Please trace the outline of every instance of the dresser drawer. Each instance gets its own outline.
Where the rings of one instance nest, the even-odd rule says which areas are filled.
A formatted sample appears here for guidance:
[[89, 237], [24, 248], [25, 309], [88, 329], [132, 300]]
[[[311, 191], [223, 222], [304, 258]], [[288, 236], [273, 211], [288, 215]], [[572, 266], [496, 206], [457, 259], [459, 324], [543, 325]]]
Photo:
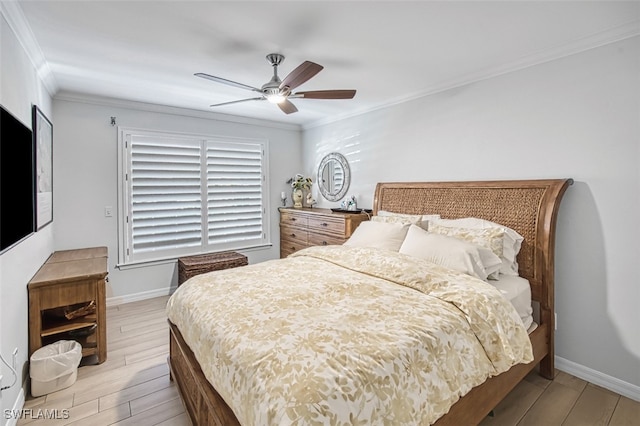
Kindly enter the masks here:
[[347, 240], [343, 237], [339, 237], [334, 235], [326, 235], [318, 233], [309, 233], [309, 246], [326, 245], [341, 245]]
[[292, 242], [306, 245], [308, 241], [308, 235], [309, 233], [307, 229], [285, 224], [280, 224], [280, 235], [281, 239], [285, 239]]
[[308, 222], [309, 230], [312, 232], [319, 232], [344, 237], [345, 231], [345, 222], [343, 218], [334, 218], [326, 216], [320, 216], [316, 217], [309, 217]]
[[283, 225], [291, 225], [304, 228], [308, 227], [308, 219], [306, 215], [300, 214], [295, 213], [297, 212], [282, 211], [281, 216], [280, 223]]
[[308, 244], [299, 241], [289, 240], [281, 237], [280, 246], [280, 257], [283, 258], [288, 256], [288, 255], [305, 248], [308, 247]]

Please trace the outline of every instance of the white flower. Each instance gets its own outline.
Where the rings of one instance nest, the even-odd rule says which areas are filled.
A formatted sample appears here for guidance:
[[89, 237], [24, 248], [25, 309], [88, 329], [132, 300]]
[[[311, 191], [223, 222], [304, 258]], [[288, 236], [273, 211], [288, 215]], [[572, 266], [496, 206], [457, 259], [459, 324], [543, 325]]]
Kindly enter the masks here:
[[287, 183], [289, 183], [293, 189], [310, 189], [310, 188], [312, 184], [312, 179], [309, 177], [305, 177], [301, 174], [296, 174], [295, 176], [287, 181]]

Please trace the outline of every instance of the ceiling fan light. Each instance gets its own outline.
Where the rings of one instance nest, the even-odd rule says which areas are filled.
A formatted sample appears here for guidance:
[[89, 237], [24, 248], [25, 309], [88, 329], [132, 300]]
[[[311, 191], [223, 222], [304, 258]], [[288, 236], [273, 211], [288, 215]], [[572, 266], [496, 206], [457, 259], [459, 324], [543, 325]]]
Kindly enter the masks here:
[[350, 99], [354, 97], [356, 90], [321, 90], [302, 92], [293, 92], [292, 90], [304, 83], [323, 69], [321, 65], [308, 61], [305, 61], [291, 72], [282, 81], [278, 76], [277, 67], [285, 58], [280, 54], [268, 54], [267, 59], [273, 68], [273, 75], [271, 79], [259, 88], [203, 73], [196, 73], [195, 76], [208, 79], [216, 82], [248, 90], [259, 93], [259, 97], [219, 103], [210, 106], [214, 107], [256, 100], [260, 101], [267, 100], [271, 103], [277, 105], [281, 111], [287, 114], [295, 113], [299, 110], [296, 107], [289, 99], [299, 99], [303, 98], [318, 99]]
[[286, 98], [286, 97], [280, 94], [271, 94], [266, 96], [267, 100], [271, 103], [276, 104], [283, 103]]

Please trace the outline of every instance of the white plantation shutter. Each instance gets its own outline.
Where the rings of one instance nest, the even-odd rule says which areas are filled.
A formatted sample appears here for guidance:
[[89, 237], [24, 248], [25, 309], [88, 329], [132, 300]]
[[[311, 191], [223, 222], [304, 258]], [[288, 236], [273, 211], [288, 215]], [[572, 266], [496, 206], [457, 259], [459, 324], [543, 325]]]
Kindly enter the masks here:
[[157, 137], [153, 138], [135, 135], [131, 140], [131, 171], [130, 175], [131, 201], [130, 219], [131, 227], [132, 250], [134, 254], [155, 251], [172, 250], [189, 247], [199, 247], [202, 241], [201, 230], [201, 185], [200, 180], [201, 170], [200, 157], [201, 145], [199, 141], [179, 141]]
[[120, 249], [122, 264], [178, 257], [182, 255], [254, 247], [267, 244], [265, 195], [266, 181], [265, 141], [227, 140], [123, 129], [121, 136], [124, 143], [122, 155], [123, 168], [123, 244]]
[[207, 176], [208, 243], [224, 246], [244, 241], [259, 243], [263, 236], [263, 193], [262, 146], [258, 144], [230, 144], [207, 142], [206, 150]]

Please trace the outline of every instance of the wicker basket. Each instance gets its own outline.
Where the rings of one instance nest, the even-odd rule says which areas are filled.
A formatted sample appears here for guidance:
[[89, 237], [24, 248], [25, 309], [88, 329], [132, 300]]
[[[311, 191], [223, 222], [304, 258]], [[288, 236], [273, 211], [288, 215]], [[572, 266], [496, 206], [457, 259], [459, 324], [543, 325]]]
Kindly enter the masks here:
[[178, 285], [182, 284], [188, 279], [194, 276], [211, 271], [227, 269], [246, 265], [248, 264], [247, 257], [237, 252], [221, 252], [178, 258], [178, 265], [179, 272], [178, 281]]

